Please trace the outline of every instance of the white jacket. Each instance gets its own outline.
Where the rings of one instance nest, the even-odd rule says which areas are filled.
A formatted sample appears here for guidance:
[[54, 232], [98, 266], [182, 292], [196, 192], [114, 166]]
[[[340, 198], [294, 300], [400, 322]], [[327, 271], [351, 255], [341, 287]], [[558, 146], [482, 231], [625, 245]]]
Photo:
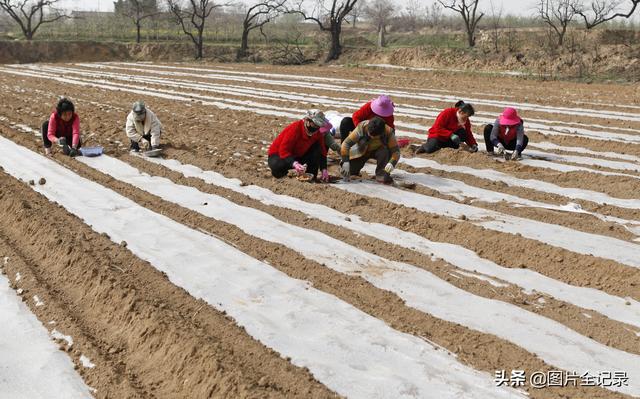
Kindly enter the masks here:
[[160, 142], [160, 137], [162, 129], [162, 124], [154, 113], [147, 108], [146, 111], [146, 117], [143, 123], [135, 120], [136, 114], [132, 111], [128, 114], [126, 122], [126, 133], [129, 139], [138, 142], [141, 140], [143, 135], [151, 133], [151, 146], [158, 146]]

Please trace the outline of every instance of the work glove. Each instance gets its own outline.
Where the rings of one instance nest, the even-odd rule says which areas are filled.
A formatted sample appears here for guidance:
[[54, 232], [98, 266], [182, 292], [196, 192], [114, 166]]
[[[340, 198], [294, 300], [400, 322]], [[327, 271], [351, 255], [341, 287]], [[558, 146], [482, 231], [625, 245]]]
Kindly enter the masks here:
[[521, 154], [520, 152], [516, 151], [514, 151], [507, 160], [511, 160], [514, 161], [522, 159]]
[[71, 157], [74, 157], [79, 155], [79, 151], [76, 149], [72, 147], [69, 150], [69, 154], [67, 154]]
[[142, 135], [142, 138], [145, 140], [150, 142], [151, 140], [151, 135], [149, 132], [148, 134]]
[[461, 141], [460, 137], [456, 134], [452, 134], [451, 136], [451, 140], [455, 145], [459, 146], [461, 142]]
[[504, 154], [505, 150], [505, 148], [503, 144], [502, 143], [498, 143], [496, 147], [497, 151], [495, 152], [500, 155]]
[[321, 172], [321, 181], [324, 182], [329, 182], [329, 173], [327, 169], [323, 169]]
[[306, 170], [307, 166], [305, 165], [303, 165], [296, 161], [293, 162], [293, 167], [297, 174], [300, 175], [304, 174]]
[[70, 150], [65, 137], [60, 137], [62, 138], [58, 138], [57, 142], [58, 146], [62, 148], [62, 150], [65, 155], [69, 155]]
[[350, 164], [347, 160], [345, 163], [344, 161], [341, 167], [341, 173], [343, 177], [345, 180], [349, 180], [350, 176]]
[[476, 153], [478, 150], [478, 145], [476, 144], [473, 145], [469, 147], [469, 152], [474, 153]]
[[391, 174], [395, 168], [393, 164], [389, 162], [385, 167], [384, 170], [389, 174]]

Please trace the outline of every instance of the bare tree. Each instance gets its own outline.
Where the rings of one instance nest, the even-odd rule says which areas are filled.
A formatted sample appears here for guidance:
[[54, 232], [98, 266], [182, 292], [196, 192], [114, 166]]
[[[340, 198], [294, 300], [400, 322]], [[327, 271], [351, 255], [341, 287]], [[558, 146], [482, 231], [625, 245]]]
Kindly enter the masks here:
[[365, 14], [369, 17], [376, 27], [378, 38], [377, 45], [382, 48], [386, 46], [386, 28], [389, 21], [393, 16], [395, 7], [390, 0], [373, 0], [364, 10]]
[[243, 22], [243, 29], [242, 33], [241, 46], [236, 57], [239, 59], [246, 57], [248, 50], [248, 39], [251, 31], [258, 28], [261, 29], [283, 11], [287, 0], [261, 0], [247, 8]]
[[298, 7], [293, 11], [303, 16], [304, 20], [315, 21], [321, 30], [329, 33], [331, 37], [331, 43], [329, 52], [326, 58], [326, 62], [338, 59], [342, 52], [341, 36], [342, 30], [342, 25], [346, 18], [352, 11], [358, 0], [318, 0], [313, 8], [311, 12], [306, 11], [303, 4], [303, 0], [298, 2]]
[[491, 32], [491, 36], [493, 43], [495, 51], [499, 53], [499, 42], [501, 22], [503, 11], [503, 7], [502, 3], [498, 9], [494, 3], [494, 0], [490, 0], [491, 14], [491, 20], [490, 25], [492, 30]]
[[478, 14], [478, 5], [480, 0], [448, 0], [446, 3], [442, 0], [437, 1], [445, 8], [450, 9], [460, 14], [464, 20], [469, 47], [474, 47], [476, 40], [475, 32], [477, 27], [477, 25], [484, 15], [483, 11]]
[[427, 21], [431, 27], [439, 27], [440, 23], [442, 19], [443, 10], [441, 4], [434, 2], [427, 10]]
[[590, 29], [599, 25], [620, 17], [629, 18], [635, 13], [636, 9], [640, 3], [640, 0], [630, 0], [624, 3], [631, 3], [629, 11], [625, 13], [617, 12], [616, 11], [623, 2], [622, 0], [595, 0], [590, 3], [589, 10], [585, 9], [579, 9], [575, 11], [584, 19], [586, 29]]
[[167, 0], [168, 7], [173, 16], [176, 23], [179, 24], [185, 34], [190, 37], [195, 47], [195, 55], [196, 59], [203, 59], [203, 35], [206, 21], [214, 9], [223, 7], [227, 4], [216, 4], [211, 0], [190, 0], [186, 1], [176, 0]]
[[581, 0], [538, 0], [537, 12], [542, 21], [551, 27], [554, 32], [556, 33], [558, 46], [562, 46], [564, 42], [564, 39], [568, 26], [576, 16], [581, 7]]
[[136, 28], [136, 42], [141, 43], [141, 31], [142, 23], [145, 19], [150, 18], [159, 14], [158, 6], [156, 0], [120, 0], [114, 2], [114, 6], [116, 14], [120, 14], [125, 16], [131, 18]]
[[357, 26], [357, 23], [362, 16], [367, 5], [366, 0], [359, 0], [353, 8], [350, 14], [349, 15], [351, 18], [352, 26], [355, 30]]
[[[63, 18], [68, 18], [68, 16], [53, 6], [61, 0], [38, 0], [34, 1], [24, 0], [0, 0], [0, 9], [4, 10], [20, 27], [26, 40], [31, 40], [41, 25], [55, 22]], [[48, 15], [44, 14], [47, 7]]]
[[425, 11], [422, 4], [419, 0], [408, 0], [406, 5], [402, 14], [402, 21], [408, 31], [412, 32], [416, 32], [420, 24], [421, 17], [425, 14]]

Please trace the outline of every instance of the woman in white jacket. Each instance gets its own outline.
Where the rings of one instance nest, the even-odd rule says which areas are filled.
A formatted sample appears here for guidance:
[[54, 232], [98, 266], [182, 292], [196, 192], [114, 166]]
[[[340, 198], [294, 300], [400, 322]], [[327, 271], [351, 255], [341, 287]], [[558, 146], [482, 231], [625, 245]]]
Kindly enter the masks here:
[[138, 101], [133, 104], [132, 111], [128, 114], [126, 122], [126, 133], [131, 143], [130, 150], [136, 152], [140, 151], [139, 142], [143, 139], [147, 141], [151, 150], [156, 150], [160, 148], [160, 138], [162, 130], [162, 124], [155, 114], [146, 107], [143, 101]]

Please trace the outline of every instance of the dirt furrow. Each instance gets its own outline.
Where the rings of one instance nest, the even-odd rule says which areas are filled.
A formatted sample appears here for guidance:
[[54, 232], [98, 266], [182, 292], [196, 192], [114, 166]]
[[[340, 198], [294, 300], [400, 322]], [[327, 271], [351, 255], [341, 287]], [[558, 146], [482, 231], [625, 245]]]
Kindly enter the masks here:
[[[95, 359], [106, 358], [106, 365], [99, 364], [92, 372], [91, 382], [96, 384], [99, 397], [208, 397], [213, 396], [262, 397], [333, 397], [332, 393], [315, 381], [307, 371], [297, 368], [251, 338], [229, 318], [177, 288], [151, 266], [135, 257], [124, 246], [115, 245], [106, 237], [94, 232], [80, 220], [51, 203], [25, 185], [1, 173], [3, 191], [0, 195], [3, 239], [13, 248], [20, 248], [21, 254], [38, 274], [37, 280], [46, 281], [46, 285], [35, 284], [30, 290], [56, 302], [69, 304], [69, 331], [77, 331], [75, 347], [80, 348], [95, 348]], [[54, 307], [43, 306], [38, 315], [43, 323], [64, 318], [64, 314], [56, 313]]]

